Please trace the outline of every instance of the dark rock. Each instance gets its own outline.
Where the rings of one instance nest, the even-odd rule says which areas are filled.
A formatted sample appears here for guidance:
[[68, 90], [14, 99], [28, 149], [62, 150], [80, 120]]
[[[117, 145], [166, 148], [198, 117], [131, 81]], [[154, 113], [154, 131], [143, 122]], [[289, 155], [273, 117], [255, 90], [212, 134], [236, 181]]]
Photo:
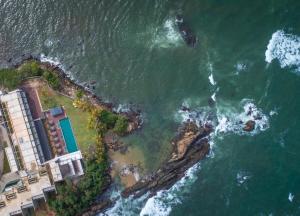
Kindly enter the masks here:
[[208, 99], [208, 104], [210, 107], [214, 107], [215, 105], [215, 101], [211, 98]]
[[93, 216], [100, 212], [102, 212], [109, 208], [113, 206], [114, 202], [108, 199], [107, 199], [105, 200], [104, 200], [98, 203], [93, 205], [87, 210], [83, 213], [82, 214], [78, 214], [78, 215], [85, 216]]
[[251, 106], [250, 105], [248, 112], [247, 111], [247, 116], [250, 116], [251, 115], [253, 111]]
[[250, 120], [248, 121], [247, 121], [243, 129], [245, 131], [250, 132], [254, 130], [255, 126], [255, 121], [251, 120]]
[[254, 116], [254, 119], [257, 120], [261, 120], [262, 118], [262, 116], [258, 115]]
[[[171, 158], [166, 162], [150, 177], [143, 179], [139, 181], [134, 185], [125, 189], [122, 193], [123, 198], [132, 195], [135, 197], [139, 197], [149, 192], [150, 197], [156, 194], [160, 190], [164, 189], [168, 189], [184, 176], [187, 169], [191, 167], [206, 156], [209, 152], [210, 148], [207, 137], [212, 130], [208, 128], [198, 128], [198, 132], [197, 135], [189, 144], [186, 151], [182, 157], [175, 158]], [[191, 124], [186, 126], [185, 130], [184, 132], [182, 128], [179, 133], [183, 136], [189, 133], [193, 133], [194, 128]], [[181, 142], [180, 138], [178, 136], [174, 142]], [[176, 147], [174, 150], [176, 154]]]
[[185, 106], [183, 106], [182, 105], [181, 110], [185, 112], [189, 112], [190, 110], [191, 109]]
[[176, 18], [176, 23], [178, 27], [180, 33], [182, 37], [188, 46], [193, 47], [195, 47], [197, 42], [197, 38], [196, 37], [190, 28], [188, 24], [184, 21], [182, 16], [181, 15], [177, 15]]

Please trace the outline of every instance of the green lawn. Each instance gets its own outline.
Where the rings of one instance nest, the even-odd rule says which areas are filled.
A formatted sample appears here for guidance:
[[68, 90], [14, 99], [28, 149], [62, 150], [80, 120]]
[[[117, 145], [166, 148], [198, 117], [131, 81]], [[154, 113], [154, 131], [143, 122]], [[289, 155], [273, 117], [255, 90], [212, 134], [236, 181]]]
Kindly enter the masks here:
[[65, 110], [68, 117], [70, 118], [73, 130], [74, 130], [75, 136], [80, 149], [84, 151], [87, 150], [88, 146], [95, 143], [96, 134], [97, 134], [95, 130], [89, 129], [87, 127], [88, 123], [88, 119], [89, 113], [87, 112], [83, 112], [73, 106], [73, 100], [67, 97], [61, 95], [53, 91], [47, 87], [43, 87], [43, 88], [38, 90], [41, 103], [44, 110], [51, 108], [58, 105], [63, 106]]

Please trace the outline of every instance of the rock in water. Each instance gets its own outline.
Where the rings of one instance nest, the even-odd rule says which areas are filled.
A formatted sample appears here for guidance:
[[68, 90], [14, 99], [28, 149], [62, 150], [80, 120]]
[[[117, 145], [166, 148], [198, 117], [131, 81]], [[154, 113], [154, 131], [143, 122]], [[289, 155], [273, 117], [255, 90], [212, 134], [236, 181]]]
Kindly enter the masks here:
[[250, 132], [254, 130], [255, 126], [255, 121], [251, 120], [250, 120], [248, 121], [247, 121], [243, 129], [245, 131]]
[[195, 47], [197, 42], [197, 38], [196, 37], [186, 22], [184, 21], [182, 16], [181, 15], [177, 15], [176, 18], [176, 23], [178, 27], [180, 33], [182, 37], [188, 46], [193, 47]]
[[174, 149], [171, 157], [152, 175], [138, 181], [135, 185], [128, 187], [122, 191], [122, 197], [128, 197], [131, 195], [136, 198], [141, 196], [145, 194], [149, 197], [153, 196], [159, 191], [163, 189], [168, 189], [176, 183], [180, 178], [184, 177], [187, 170], [202, 159], [208, 154], [210, 150], [210, 146], [208, 142], [208, 137], [212, 130], [211, 128], [202, 127], [198, 128], [198, 126], [191, 122], [185, 124], [183, 128], [181, 128], [179, 132], [178, 137], [174, 138], [173, 143]]

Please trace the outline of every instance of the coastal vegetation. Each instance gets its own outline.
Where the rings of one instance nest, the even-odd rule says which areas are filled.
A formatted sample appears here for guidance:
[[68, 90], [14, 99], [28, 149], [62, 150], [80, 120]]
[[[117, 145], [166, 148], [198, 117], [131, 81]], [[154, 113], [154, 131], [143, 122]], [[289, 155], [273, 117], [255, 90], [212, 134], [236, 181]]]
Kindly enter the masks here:
[[20, 67], [16, 68], [10, 68], [0, 69], [0, 86], [4, 87], [9, 90], [12, 90], [17, 88], [24, 80], [29, 78], [32, 77], [43, 77], [48, 83], [52, 88], [56, 90], [60, 88], [60, 81], [58, 75], [48, 70], [44, 69], [42, 69], [37, 61], [31, 60], [33, 61], [28, 61], [21, 65]]
[[78, 214], [86, 209], [94, 202], [97, 197], [103, 190], [109, 179], [107, 175], [106, 176], [108, 166], [107, 159], [99, 162], [94, 158], [90, 158], [85, 161], [85, 174], [78, 184], [74, 185], [71, 181], [67, 180], [66, 183], [57, 186], [57, 197], [49, 199], [49, 206], [55, 211], [57, 216], [73, 216]]

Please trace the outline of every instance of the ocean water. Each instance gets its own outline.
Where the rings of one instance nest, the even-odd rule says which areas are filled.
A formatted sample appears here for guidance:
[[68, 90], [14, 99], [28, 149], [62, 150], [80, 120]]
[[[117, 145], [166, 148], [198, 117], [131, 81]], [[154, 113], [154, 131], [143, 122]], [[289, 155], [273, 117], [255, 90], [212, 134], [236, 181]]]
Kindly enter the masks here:
[[[296, 0], [258, 0], [252, 1], [222, 0], [125, 0], [113, 1], [79, 0], [57, 1], [41, 0], [16, 1], [0, 0], [0, 66], [7, 67], [9, 58], [17, 58], [25, 54], [39, 55], [43, 61], [51, 61], [66, 70], [68, 74], [80, 82], [97, 80], [96, 91], [98, 95], [123, 107], [135, 104], [143, 111], [144, 129], [124, 140], [140, 149], [145, 153], [147, 170], [155, 170], [170, 150], [170, 141], [180, 123], [188, 119], [193, 119], [199, 124], [204, 121], [212, 121], [216, 128], [211, 138], [212, 151], [209, 156], [187, 172], [186, 176], [167, 191], [161, 191], [154, 197], [148, 200], [144, 197], [137, 200], [127, 199], [119, 199], [116, 206], [108, 211], [108, 215], [300, 215], [300, 125], [300, 89], [300, 2]], [[177, 13], [182, 14], [199, 39], [195, 49], [187, 47], [177, 31], [174, 20]], [[256, 119], [255, 131], [244, 134], [241, 122]], [[182, 105], [190, 107], [192, 112], [184, 112], [179, 109]], [[216, 102], [215, 107], [210, 108], [207, 103], [210, 98]], [[116, 191], [111, 195], [118, 197], [120, 192]], [[251, 109], [251, 115], [247, 115]]]

